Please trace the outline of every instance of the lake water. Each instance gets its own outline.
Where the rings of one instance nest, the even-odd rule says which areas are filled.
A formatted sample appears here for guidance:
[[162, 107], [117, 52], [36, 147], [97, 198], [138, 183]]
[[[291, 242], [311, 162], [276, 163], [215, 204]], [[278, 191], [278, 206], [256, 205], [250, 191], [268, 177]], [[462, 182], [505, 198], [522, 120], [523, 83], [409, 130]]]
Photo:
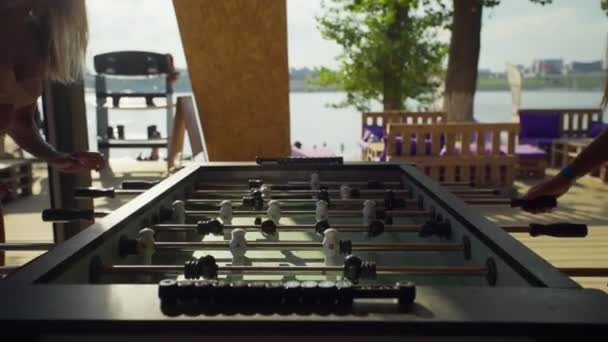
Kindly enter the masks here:
[[[320, 146], [324, 144], [338, 152], [342, 143], [345, 149], [343, 154], [348, 158], [359, 155], [357, 142], [360, 136], [360, 113], [351, 108], [341, 109], [335, 109], [327, 106], [332, 103], [337, 103], [343, 99], [344, 93], [327, 92], [325, 93], [290, 93], [291, 123], [291, 141], [301, 141], [305, 146]], [[538, 91], [522, 93], [521, 105], [526, 108], [598, 108], [602, 94], [598, 92]], [[164, 109], [150, 111], [110, 111], [110, 121], [113, 126], [125, 125], [126, 139], [141, 139], [146, 138], [146, 126], [156, 124], [162, 135], [166, 137], [165, 113]], [[477, 92], [475, 102], [475, 118], [482, 122], [509, 122], [511, 118], [511, 93], [504, 91], [494, 92]], [[87, 93], [87, 111], [90, 145], [92, 149], [96, 149], [96, 120], [94, 103], [95, 99], [94, 93]], [[111, 150], [111, 158], [122, 157], [134, 158], [141, 152], [149, 153], [145, 150]], [[371, 104], [372, 110], [381, 110], [381, 106], [377, 104]], [[188, 145], [184, 148], [185, 155], [190, 152]], [[167, 153], [163, 150], [161, 154]]]

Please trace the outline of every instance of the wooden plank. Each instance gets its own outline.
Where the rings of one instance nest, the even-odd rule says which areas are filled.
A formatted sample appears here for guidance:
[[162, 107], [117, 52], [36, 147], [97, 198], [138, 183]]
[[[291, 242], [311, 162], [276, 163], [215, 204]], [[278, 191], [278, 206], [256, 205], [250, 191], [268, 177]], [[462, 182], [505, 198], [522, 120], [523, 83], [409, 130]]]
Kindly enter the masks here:
[[172, 170], [174, 166], [179, 163], [175, 159], [182, 159], [183, 153], [183, 148], [186, 129], [185, 115], [182, 102], [180, 98], [178, 98], [176, 112], [174, 117], [173, 126], [171, 137], [169, 144], [167, 163], [168, 163], [168, 170]]
[[191, 147], [193, 158], [203, 152], [203, 138], [199, 126], [199, 120], [194, 107], [194, 103], [191, 96], [182, 96], [177, 98], [176, 111], [174, 118], [174, 122], [171, 137], [171, 141], [169, 142], [168, 163], [168, 169], [171, 170], [176, 164], [176, 158], [180, 156], [183, 152], [183, 148], [185, 135], [187, 131]]
[[508, 145], [507, 154], [511, 155], [515, 154], [515, 149], [517, 136], [515, 133], [511, 132], [508, 135]]
[[491, 155], [495, 156], [499, 156], [501, 153], [501, 149], [500, 151], [501, 144], [500, 140], [501, 130], [497, 129], [493, 129], [491, 132], [492, 134], [492, 148]]
[[[471, 151], [471, 133], [469, 132], [464, 132], [462, 133], [461, 146], [461, 153], [463, 156], [467, 156], [471, 155], [474, 151]], [[481, 152], [477, 151], [477, 155]]]
[[173, 0], [174, 6], [203, 129], [210, 161], [253, 161], [257, 156], [285, 157], [290, 155], [289, 85], [287, 50], [287, 34], [286, 1], [248, 0]]

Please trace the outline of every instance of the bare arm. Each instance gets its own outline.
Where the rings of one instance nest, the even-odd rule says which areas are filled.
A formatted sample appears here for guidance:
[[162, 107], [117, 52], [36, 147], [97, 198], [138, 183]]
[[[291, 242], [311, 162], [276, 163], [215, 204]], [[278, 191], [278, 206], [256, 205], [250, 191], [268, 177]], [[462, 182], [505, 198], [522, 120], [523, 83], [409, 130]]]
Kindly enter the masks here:
[[7, 132], [15, 141], [18, 145], [36, 157], [45, 161], [51, 162], [58, 158], [65, 157], [65, 155], [56, 151], [54, 147], [47, 143], [41, 135], [34, 119], [35, 105], [30, 105], [17, 111], [14, 118], [7, 128]]
[[[524, 199], [532, 199], [544, 196], [560, 197], [568, 191], [577, 179], [587, 174], [607, 161], [608, 161], [608, 130], [607, 129], [580, 153], [570, 165], [557, 175], [548, 180], [533, 187], [525, 194]], [[543, 212], [548, 210], [536, 210], [529, 210], [535, 212]]]

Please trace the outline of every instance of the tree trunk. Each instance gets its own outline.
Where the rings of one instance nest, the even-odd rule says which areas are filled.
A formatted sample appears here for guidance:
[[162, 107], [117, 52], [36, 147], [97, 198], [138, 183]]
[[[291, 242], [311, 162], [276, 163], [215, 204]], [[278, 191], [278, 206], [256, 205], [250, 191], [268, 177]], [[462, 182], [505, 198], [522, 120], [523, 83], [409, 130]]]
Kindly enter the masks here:
[[395, 21], [388, 27], [387, 34], [387, 38], [390, 45], [389, 53], [384, 67], [383, 84], [383, 105], [384, 111], [397, 110], [402, 110], [404, 101], [402, 88], [404, 59], [403, 55], [399, 49], [393, 47], [393, 43], [398, 44], [401, 34], [407, 29], [409, 18], [409, 6], [401, 4], [395, 2]]
[[445, 87], [444, 106], [448, 116], [448, 120], [455, 121], [472, 121], [474, 114], [474, 98], [477, 84], [478, 66], [479, 59], [482, 17], [482, 5], [480, 0], [453, 0], [454, 13], [447, 74]]

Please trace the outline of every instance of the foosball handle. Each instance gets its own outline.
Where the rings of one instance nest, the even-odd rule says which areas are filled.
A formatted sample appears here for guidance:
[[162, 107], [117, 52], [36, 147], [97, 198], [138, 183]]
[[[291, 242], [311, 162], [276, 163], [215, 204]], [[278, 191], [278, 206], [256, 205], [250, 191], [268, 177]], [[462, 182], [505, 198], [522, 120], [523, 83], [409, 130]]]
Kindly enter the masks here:
[[47, 209], [42, 212], [42, 220], [45, 222], [60, 222], [80, 220], [84, 220], [93, 221], [95, 217], [95, 214], [93, 210], [69, 209]]
[[546, 225], [540, 224], [530, 224], [530, 229], [529, 234], [534, 237], [543, 235], [546, 236], [558, 237], [567, 238], [577, 238], [586, 237], [588, 233], [588, 228], [586, 224], [560, 223], [550, 224]]
[[551, 209], [557, 207], [557, 199], [554, 197], [547, 196], [543, 196], [531, 200], [517, 199], [511, 199], [511, 208], [521, 207], [525, 209]]
[[78, 198], [115, 198], [115, 188], [97, 188], [89, 187], [87, 188], [76, 188], [74, 192], [74, 196]]
[[125, 190], [147, 190], [158, 184], [158, 181], [125, 181], [121, 183], [121, 188]]

